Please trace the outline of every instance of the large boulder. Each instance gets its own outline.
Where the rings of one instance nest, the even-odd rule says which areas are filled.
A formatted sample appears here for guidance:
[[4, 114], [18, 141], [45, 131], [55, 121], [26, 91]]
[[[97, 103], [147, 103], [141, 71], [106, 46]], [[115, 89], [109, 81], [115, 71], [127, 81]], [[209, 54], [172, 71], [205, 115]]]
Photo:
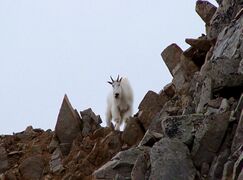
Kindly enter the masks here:
[[19, 168], [22, 175], [23, 179], [30, 180], [32, 180], [41, 179], [41, 178], [43, 175], [44, 166], [44, 162], [41, 156], [32, 156], [27, 158], [20, 164]]
[[174, 140], [167, 138], [162, 138], [159, 142], [155, 143], [151, 150], [150, 156], [151, 164], [151, 169], [150, 180], [162, 179], [171, 180], [177, 179], [184, 180], [194, 180], [196, 175], [196, 170], [190, 157], [190, 154], [188, 148], [181, 142], [175, 139]]
[[94, 180], [105, 180], [103, 179], [109, 180], [113, 180], [113, 179], [116, 175], [120, 175], [127, 179], [130, 179], [131, 177], [131, 173], [135, 163], [139, 156], [139, 155], [144, 153], [145, 149], [139, 148], [131, 148], [131, 149], [124, 151], [119, 152], [116, 156], [113, 157], [110, 161], [105, 164], [100, 168], [93, 173], [93, 175], [92, 175]]

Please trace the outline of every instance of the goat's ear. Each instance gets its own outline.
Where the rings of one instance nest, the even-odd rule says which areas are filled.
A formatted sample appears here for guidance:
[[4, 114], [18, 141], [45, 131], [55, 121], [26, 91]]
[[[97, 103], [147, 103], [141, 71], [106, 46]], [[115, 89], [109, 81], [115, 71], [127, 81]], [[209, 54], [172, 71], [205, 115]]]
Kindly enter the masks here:
[[112, 85], [113, 83], [109, 81], [107, 81], [108, 83]]

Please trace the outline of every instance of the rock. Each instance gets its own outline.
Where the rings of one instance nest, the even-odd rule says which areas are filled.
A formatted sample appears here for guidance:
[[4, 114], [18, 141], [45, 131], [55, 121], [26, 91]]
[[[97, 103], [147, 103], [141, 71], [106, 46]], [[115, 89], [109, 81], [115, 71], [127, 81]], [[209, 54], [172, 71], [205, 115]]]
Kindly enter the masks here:
[[202, 51], [207, 51], [205, 52], [209, 51], [210, 47], [211, 49], [212, 44], [211, 40], [208, 40], [204, 38], [193, 39], [191, 38], [187, 38], [186, 40], [185, 38], [185, 42], [193, 47]]
[[[222, 31], [219, 35], [216, 44], [214, 48], [213, 54], [209, 62], [207, 62], [211, 64], [211, 69], [204, 72], [208, 74], [212, 77], [213, 85], [213, 89], [214, 94], [219, 94], [224, 97], [235, 97], [241, 94], [242, 90], [243, 79], [243, 75], [238, 73], [237, 72], [240, 65], [240, 61], [242, 60], [243, 46], [243, 36], [242, 32], [243, 28], [243, 17], [236, 22], [236, 23], [229, 26]], [[234, 93], [230, 88], [234, 87], [239, 87], [234, 89]]]
[[200, 69], [205, 62], [207, 52], [203, 50], [203, 51], [199, 49], [192, 47], [189, 48], [183, 52], [183, 55], [188, 59], [191, 61]]
[[100, 127], [101, 127], [100, 124], [102, 121], [99, 115], [95, 115], [95, 114], [92, 110], [91, 108], [85, 110], [80, 112], [80, 113], [82, 117], [83, 126], [82, 133], [83, 136], [86, 136], [93, 133], [94, 131]]
[[203, 124], [195, 134], [195, 137], [192, 152], [194, 162], [196, 166], [197, 167], [201, 167], [202, 163], [206, 162], [206, 163], [210, 164], [213, 160], [221, 145], [225, 135], [228, 126], [228, 122], [230, 114], [230, 112], [226, 112], [224, 113], [211, 115], [205, 118]]
[[212, 180], [221, 180], [223, 176], [223, 173], [224, 165], [227, 161], [230, 154], [230, 150], [228, 149], [226, 149], [218, 155], [213, 162], [211, 166], [209, 174], [209, 178], [207, 179]]
[[175, 138], [188, 145], [190, 145], [192, 144], [195, 133], [198, 127], [202, 126], [205, 116], [203, 115], [198, 115], [194, 114], [194, 115], [173, 116], [166, 117], [163, 119], [161, 124], [162, 126], [163, 131], [166, 137], [173, 138]]
[[235, 134], [232, 144], [231, 151], [234, 152], [242, 145], [243, 139], [243, 110], [241, 110], [241, 115], [239, 119], [239, 120]]
[[175, 92], [175, 87], [173, 83], [170, 83], [166, 85], [163, 90], [166, 95], [171, 98], [174, 96]]
[[240, 177], [238, 176], [242, 176], [243, 166], [243, 151], [242, 151], [240, 156], [236, 162], [234, 166], [233, 175], [233, 180], [242, 180], [238, 178]]
[[139, 123], [138, 118], [134, 117], [135, 118], [130, 118], [127, 122], [127, 123], [122, 134], [122, 139], [126, 144], [130, 146], [137, 145], [142, 138], [143, 138], [144, 134], [144, 130], [142, 129], [140, 124]]
[[5, 148], [1, 143], [0, 145], [0, 173], [3, 173], [8, 169], [9, 165], [7, 153]]
[[172, 76], [174, 76], [174, 73], [173, 72], [175, 68], [180, 62], [180, 58], [183, 51], [182, 50], [178, 45], [173, 43], [174, 44], [169, 45], [166, 49], [165, 48], [161, 54], [162, 57]]
[[43, 175], [44, 163], [41, 156], [38, 155], [38, 156], [29, 157], [22, 162], [19, 167], [19, 169], [23, 177], [23, 179], [33, 180], [40, 179]]
[[143, 152], [145, 153], [140, 154], [137, 159], [132, 170], [131, 175], [131, 179], [134, 180], [144, 180], [148, 179], [150, 174], [149, 170], [150, 164], [150, 160], [149, 160], [150, 158], [148, 153], [147, 152]]
[[175, 67], [173, 71], [174, 77], [172, 81], [173, 85], [175, 86], [176, 92], [178, 92], [183, 89], [184, 85], [186, 82], [186, 74], [184, 69], [181, 63], [179, 64]]
[[155, 144], [151, 150], [150, 156], [151, 162], [151, 169], [150, 180], [157, 179], [164, 179], [168, 180], [177, 179], [194, 180], [194, 179], [196, 175], [196, 170], [191, 159], [190, 158], [190, 154], [188, 148], [181, 142], [177, 140], [176, 139], [172, 140], [168, 138], [162, 138], [159, 142], [155, 143]]
[[81, 133], [81, 120], [71, 105], [69, 101], [67, 96], [65, 94], [65, 96], [62, 103], [60, 111], [58, 115], [57, 124], [56, 122], [55, 132], [58, 139], [60, 143], [70, 144], [67, 151], [69, 151], [72, 143], [75, 138]]
[[50, 167], [50, 171], [53, 173], [61, 173], [64, 169], [63, 165], [62, 164], [62, 154], [60, 149], [58, 147], [53, 153], [51, 157], [51, 159], [49, 163]]
[[93, 175], [92, 175], [94, 180], [102, 179], [111, 180], [118, 174], [122, 176], [127, 179], [130, 179], [131, 177], [131, 172], [137, 159], [141, 153], [142, 154], [144, 151], [144, 149], [138, 148], [131, 148], [131, 149], [124, 151], [119, 152], [116, 156], [113, 157], [110, 161], [105, 164], [100, 168], [93, 173]]
[[147, 146], [151, 147], [158, 141], [163, 137], [163, 134], [157, 133], [150, 130], [147, 130], [143, 138], [140, 142], [138, 146], [138, 147], [143, 146]]
[[197, 0], [196, 5], [196, 11], [198, 14], [207, 25], [209, 25], [212, 18], [217, 9], [214, 5], [207, 1]]
[[206, 78], [204, 81], [201, 91], [199, 104], [197, 106], [196, 113], [200, 113], [205, 112], [205, 105], [209, 102], [212, 97], [212, 80], [210, 78]]
[[232, 178], [232, 174], [233, 176], [232, 172], [233, 173], [234, 161], [230, 160], [225, 163], [223, 173], [222, 180], [231, 180]]
[[241, 8], [242, 4], [242, 2], [238, 0], [220, 0], [220, 5], [217, 9], [212, 18], [208, 30], [207, 34], [210, 39], [215, 39], [224, 28], [230, 25], [231, 22], [234, 18]]
[[139, 105], [138, 110], [139, 108], [139, 113], [138, 118], [141, 123], [142, 124], [144, 129], [147, 130], [152, 120], [155, 116], [161, 109], [165, 103], [168, 99], [166, 95], [162, 96], [163, 95], [158, 95], [158, 94], [152, 91], [148, 91], [147, 93]]
[[123, 145], [121, 138], [121, 134], [120, 132], [112, 131], [114, 132], [110, 132], [105, 138], [98, 141], [96, 143], [87, 157], [87, 160], [94, 165], [99, 167], [100, 166], [109, 160], [117, 153], [122, 149], [122, 145]]

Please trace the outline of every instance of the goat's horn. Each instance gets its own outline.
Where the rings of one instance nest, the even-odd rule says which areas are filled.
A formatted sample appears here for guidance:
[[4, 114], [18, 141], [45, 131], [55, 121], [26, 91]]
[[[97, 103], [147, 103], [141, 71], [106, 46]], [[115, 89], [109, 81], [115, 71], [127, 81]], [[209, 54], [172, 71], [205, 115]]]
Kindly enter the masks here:
[[110, 79], [112, 80], [113, 83], [115, 81], [113, 79], [110, 75]]
[[117, 81], [118, 83], [119, 81], [119, 76], [118, 74]]

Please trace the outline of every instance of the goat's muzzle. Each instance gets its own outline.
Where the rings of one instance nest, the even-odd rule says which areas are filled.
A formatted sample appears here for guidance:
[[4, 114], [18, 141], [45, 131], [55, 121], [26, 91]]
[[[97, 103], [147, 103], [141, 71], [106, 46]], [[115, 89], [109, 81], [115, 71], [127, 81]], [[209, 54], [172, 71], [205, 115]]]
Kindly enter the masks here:
[[119, 96], [119, 93], [116, 93], [115, 96], [116, 100]]

